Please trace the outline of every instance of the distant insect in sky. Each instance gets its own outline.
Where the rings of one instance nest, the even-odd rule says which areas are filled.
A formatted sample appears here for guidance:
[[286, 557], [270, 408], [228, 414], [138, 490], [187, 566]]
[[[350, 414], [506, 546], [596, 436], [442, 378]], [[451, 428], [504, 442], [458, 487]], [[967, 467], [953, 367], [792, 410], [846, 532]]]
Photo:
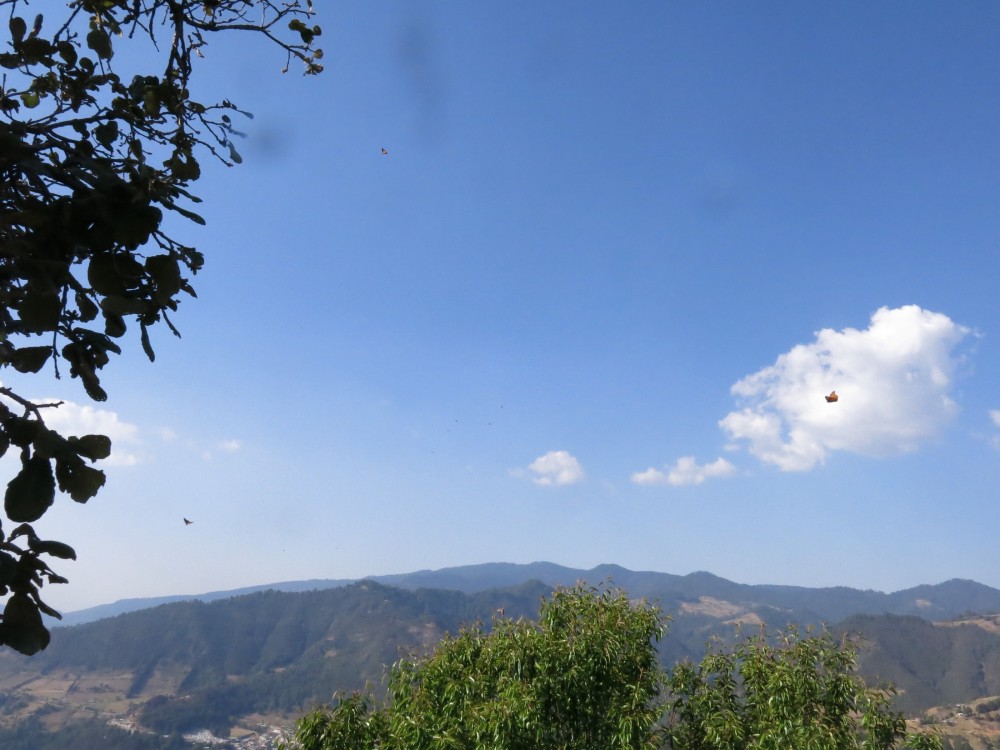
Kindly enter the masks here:
[[389, 152], [388, 151], [386, 148], [382, 147], [381, 150], [381, 154], [384, 155], [388, 155]]
[[839, 397], [836, 391], [832, 391], [829, 395], [825, 396], [826, 401], [829, 403], [838, 402]]
[[190, 525], [194, 522], [185, 517], [183, 519], [185, 526]]

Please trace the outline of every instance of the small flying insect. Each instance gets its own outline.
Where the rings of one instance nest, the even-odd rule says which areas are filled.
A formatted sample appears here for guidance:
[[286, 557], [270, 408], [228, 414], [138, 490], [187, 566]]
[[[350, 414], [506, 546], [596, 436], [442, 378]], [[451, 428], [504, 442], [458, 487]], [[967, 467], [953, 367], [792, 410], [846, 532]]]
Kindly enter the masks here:
[[185, 517], [184, 516], [183, 521], [186, 527], [187, 526], [193, 524], [193, 521], [190, 520]]
[[384, 155], [388, 155], [389, 152], [388, 151], [386, 148], [382, 147], [381, 150], [381, 154]]
[[825, 396], [826, 401], [829, 403], [833, 403], [838, 401], [839, 397], [836, 391], [832, 391], [829, 395]]

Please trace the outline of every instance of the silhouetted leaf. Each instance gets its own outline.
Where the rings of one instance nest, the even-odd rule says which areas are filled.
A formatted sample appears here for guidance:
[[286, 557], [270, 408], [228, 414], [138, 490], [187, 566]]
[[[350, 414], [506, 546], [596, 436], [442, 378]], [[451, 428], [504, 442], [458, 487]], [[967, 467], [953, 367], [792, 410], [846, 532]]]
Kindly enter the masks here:
[[55, 492], [55, 480], [50, 460], [35, 455], [25, 462], [20, 471], [9, 483], [5, 495], [5, 512], [9, 519], [16, 522], [33, 522], [40, 518], [53, 503]]
[[107, 147], [111, 146], [117, 138], [119, 133], [118, 122], [115, 120], [111, 120], [98, 125], [94, 130], [94, 136], [101, 144]]
[[8, 600], [3, 612], [3, 621], [0, 625], [0, 642], [9, 646], [26, 655], [32, 655], [45, 648], [49, 643], [50, 635], [43, 623], [38, 607], [26, 593], [15, 593]]
[[156, 298], [162, 304], [174, 297], [180, 290], [182, 281], [178, 262], [175, 258], [165, 255], [156, 255], [146, 259], [145, 266], [147, 271], [152, 278], [156, 285]]
[[95, 52], [99, 58], [106, 60], [113, 56], [113, 50], [110, 38], [106, 32], [102, 29], [93, 29], [87, 35], [87, 46]]
[[76, 293], [76, 300], [81, 322], [88, 322], [96, 318], [99, 312], [99, 307], [88, 297], [84, 293]]
[[60, 490], [68, 493], [75, 502], [84, 503], [96, 495], [99, 490], [105, 483], [106, 477], [103, 471], [85, 465], [79, 458], [75, 460], [67, 459], [57, 461], [55, 476], [58, 481]]
[[12, 39], [16, 47], [23, 39], [26, 33], [27, 29], [26, 23], [23, 18], [15, 16], [9, 20], [9, 27]]
[[12, 354], [11, 361], [12, 366], [19, 372], [24, 373], [36, 373], [42, 368], [52, 352], [51, 347], [45, 346], [38, 347], [25, 347], [17, 350]]
[[68, 441], [80, 455], [93, 460], [100, 460], [108, 458], [110, 454], [112, 445], [111, 439], [108, 436], [96, 434], [91, 434], [80, 437], [70, 437]]
[[144, 324], [140, 324], [141, 328], [141, 332], [140, 336], [142, 347], [148, 358], [151, 362], [155, 361], [155, 353], [151, 345], [147, 326]]
[[108, 336], [117, 337], [121, 337], [127, 331], [127, 327], [123, 317], [119, 315], [112, 313], [106, 311], [104, 316], [105, 320], [105, 332]]
[[64, 543], [56, 541], [33, 540], [29, 542], [29, 548], [38, 553], [43, 554], [48, 554], [61, 559], [76, 559], [76, 554], [73, 548]]
[[67, 41], [63, 41], [58, 44], [58, 53], [65, 63], [69, 66], [75, 65], [78, 57], [76, 47], [71, 43]]

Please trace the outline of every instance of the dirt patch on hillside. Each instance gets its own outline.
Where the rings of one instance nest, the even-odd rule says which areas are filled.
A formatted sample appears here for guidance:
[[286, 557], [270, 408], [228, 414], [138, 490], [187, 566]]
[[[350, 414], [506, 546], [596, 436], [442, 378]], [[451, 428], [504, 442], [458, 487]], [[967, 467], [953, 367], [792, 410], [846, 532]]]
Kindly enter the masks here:
[[723, 600], [716, 599], [712, 597], [703, 596], [696, 602], [682, 602], [679, 609], [681, 614], [700, 614], [718, 618], [733, 618], [746, 613], [746, 607]]
[[975, 616], [971, 617], [939, 622], [935, 622], [934, 625], [942, 627], [955, 627], [961, 625], [973, 625], [994, 634], [1000, 635], [1000, 615], [990, 615], [988, 616]]

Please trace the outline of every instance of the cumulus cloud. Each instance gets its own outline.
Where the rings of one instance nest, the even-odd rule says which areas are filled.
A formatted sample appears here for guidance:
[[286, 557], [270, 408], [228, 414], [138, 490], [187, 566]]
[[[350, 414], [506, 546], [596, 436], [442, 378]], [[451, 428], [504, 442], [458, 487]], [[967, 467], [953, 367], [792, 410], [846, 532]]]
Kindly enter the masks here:
[[[59, 406], [43, 409], [42, 413], [46, 426], [64, 435], [104, 434], [112, 440], [112, 451], [108, 459], [101, 463], [106, 465], [129, 466], [137, 464], [141, 459], [137, 450], [140, 442], [137, 427], [121, 420], [115, 412], [63, 400]], [[57, 403], [59, 399], [40, 399], [37, 403]]]
[[553, 486], [570, 485], [580, 482], [584, 477], [584, 472], [578, 460], [566, 451], [551, 451], [534, 460], [527, 468], [535, 483], [544, 486]]
[[721, 457], [709, 464], [698, 465], [693, 455], [679, 458], [674, 466], [665, 473], [652, 467], [642, 472], [638, 472], [632, 475], [631, 479], [633, 483], [643, 485], [666, 485], [677, 486], [693, 484], [700, 484], [709, 478], [730, 476], [737, 469], [728, 461]]
[[[882, 307], [873, 314], [868, 329], [820, 330], [811, 343], [797, 345], [777, 358], [775, 363], [736, 382], [731, 391], [744, 404], [718, 423], [733, 441], [746, 444], [752, 455], [785, 471], [805, 471], [823, 463], [831, 451], [846, 451], [875, 457], [914, 451], [925, 440], [937, 435], [958, 409], [948, 394], [961, 357], [956, 351], [957, 345], [971, 333], [969, 329], [954, 322], [948, 316], [912, 305], [893, 309]], [[840, 399], [828, 404], [824, 396], [835, 389]]]

